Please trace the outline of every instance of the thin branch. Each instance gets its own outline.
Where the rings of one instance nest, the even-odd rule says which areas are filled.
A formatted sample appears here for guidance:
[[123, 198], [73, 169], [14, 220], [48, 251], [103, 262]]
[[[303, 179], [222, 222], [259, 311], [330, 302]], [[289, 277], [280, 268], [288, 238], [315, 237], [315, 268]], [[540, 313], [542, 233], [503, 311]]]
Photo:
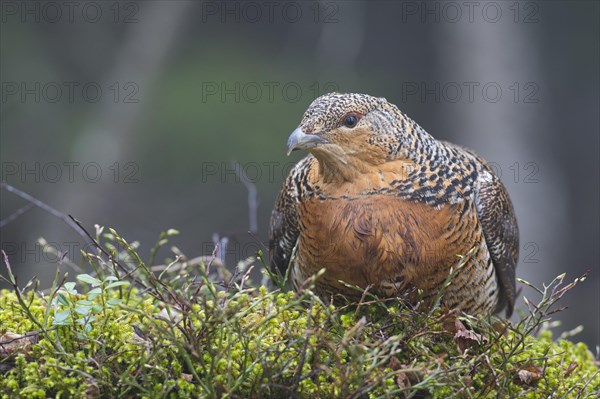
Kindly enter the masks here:
[[258, 194], [256, 186], [247, 176], [246, 174], [240, 166], [238, 162], [233, 162], [233, 166], [236, 173], [246, 188], [248, 192], [249, 225], [249, 231], [252, 233], [258, 233], [258, 221], [257, 223], [258, 215]]
[[33, 208], [35, 207], [32, 203], [28, 203], [28, 204], [20, 208], [15, 212], [6, 218], [1, 220], [0, 221], [0, 229], [4, 227], [24, 214]]
[[[218, 268], [226, 267], [222, 260], [214, 256], [207, 255], [209, 256], [201, 256], [197, 257], [184, 261], [182, 261], [172, 266], [169, 270], [174, 271], [179, 271], [184, 269], [188, 267], [197, 266], [202, 264], [207, 265], [210, 263]], [[149, 268], [153, 272], [160, 272], [165, 270], [170, 265], [156, 265]]]
[[[213, 258], [220, 259], [224, 264], [228, 243], [229, 245], [229, 238], [226, 236], [221, 237], [218, 233], [214, 232], [212, 238], [214, 246], [213, 254]], [[211, 262], [206, 266], [209, 267], [212, 262]]]
[[90, 241], [87, 236], [81, 233], [78, 225], [71, 220], [69, 216], [61, 212], [32, 196], [6, 183], [2, 182], [0, 184], [0, 188], [12, 193], [18, 196], [27, 201], [31, 204], [49, 213], [59, 219], [60, 219], [80, 235], [85, 240], [88, 245], [94, 245], [94, 240]]
[[8, 256], [4, 250], [0, 250], [1, 255], [9, 277], [8, 280], [4, 278], [3, 279], [8, 281], [11, 285], [21, 307], [30, 321], [36, 325], [57, 352], [64, 353], [64, 350], [58, 340], [58, 342], [52, 339], [48, 334], [49, 330], [45, 328], [45, 325], [40, 322], [33, 314], [30, 309], [30, 307], [25, 300], [21, 291], [18, 286], [17, 277], [13, 274], [11, 266], [9, 261]]
[[69, 215], [70, 220], [75, 224], [76, 228], [80, 229], [86, 236], [91, 241], [91, 245], [96, 248], [123, 271], [126, 273], [126, 277], [130, 277], [138, 284], [146, 289], [149, 288], [144, 282], [132, 274], [137, 268], [130, 270], [124, 266], [110, 253], [95, 240], [91, 235], [81, 224], [78, 220], [73, 217], [74, 216]]

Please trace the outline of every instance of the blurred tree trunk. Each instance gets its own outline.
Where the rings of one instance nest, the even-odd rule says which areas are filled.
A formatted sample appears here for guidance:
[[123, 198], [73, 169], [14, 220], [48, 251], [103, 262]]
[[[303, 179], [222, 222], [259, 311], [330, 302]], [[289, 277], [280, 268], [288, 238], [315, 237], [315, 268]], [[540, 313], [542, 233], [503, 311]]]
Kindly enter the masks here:
[[[114, 65], [99, 83], [102, 88], [106, 88], [118, 82], [117, 92], [121, 98], [114, 98], [114, 92], [105, 91], [101, 102], [93, 107], [94, 111], [71, 147], [71, 152], [68, 159], [85, 165], [91, 162], [108, 162], [101, 165], [101, 171], [104, 175], [97, 184], [102, 184], [103, 198], [97, 198], [89, 192], [80, 190], [81, 185], [68, 184], [66, 179], [60, 181], [53, 195], [45, 199], [51, 204], [59, 204], [60, 208], [82, 219], [84, 226], [92, 228], [91, 223], [100, 223], [111, 218], [110, 212], [120, 205], [135, 208], [143, 204], [119, 204], [114, 202], [114, 194], [119, 190], [128, 189], [123, 183], [124, 175], [132, 171], [123, 169], [128, 162], [134, 162], [133, 168], [140, 168], [135, 159], [126, 158], [127, 154], [136, 154], [132, 148], [138, 141], [137, 137], [141, 113], [145, 98], [152, 93], [153, 84], [157, 77], [189, 9], [194, 3], [190, 1], [172, 2], [151, 1], [139, 3], [138, 21], [127, 25], [127, 32], [121, 46], [114, 51]], [[51, 236], [64, 242], [65, 236], [60, 234], [61, 230], [56, 229], [57, 221], [47, 218], [42, 231], [56, 231]], [[79, 214], [78, 210], [95, 209], [95, 214], [89, 212], [84, 215]], [[118, 162], [118, 170], [111, 170], [111, 162]], [[134, 178], [139, 179], [143, 171], [137, 170]], [[123, 97], [127, 95], [135, 102], [127, 102]], [[120, 174], [117, 182], [112, 172]], [[118, 223], [117, 219], [111, 223]]]

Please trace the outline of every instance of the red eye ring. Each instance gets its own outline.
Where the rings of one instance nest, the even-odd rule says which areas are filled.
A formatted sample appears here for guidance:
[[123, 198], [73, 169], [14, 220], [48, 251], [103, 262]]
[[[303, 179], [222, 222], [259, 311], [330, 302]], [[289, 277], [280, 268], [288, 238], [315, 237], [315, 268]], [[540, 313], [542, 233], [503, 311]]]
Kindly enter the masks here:
[[342, 118], [342, 122], [345, 127], [350, 128], [354, 128], [358, 123], [358, 122], [364, 115], [360, 113], [356, 112], [349, 112]]

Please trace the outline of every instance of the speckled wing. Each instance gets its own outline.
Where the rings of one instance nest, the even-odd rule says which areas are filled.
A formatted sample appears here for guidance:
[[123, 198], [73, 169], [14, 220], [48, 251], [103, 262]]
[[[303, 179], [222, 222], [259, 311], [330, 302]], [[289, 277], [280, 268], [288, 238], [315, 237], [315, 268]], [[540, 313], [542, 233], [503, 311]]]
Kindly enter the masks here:
[[516, 286], [515, 273], [518, 260], [519, 248], [519, 235], [517, 222], [512, 203], [506, 189], [499, 178], [485, 160], [469, 149], [449, 142], [443, 142], [448, 146], [458, 149], [473, 157], [480, 167], [478, 173], [475, 190], [475, 196], [477, 215], [482, 228], [487, 246], [497, 275], [500, 288], [496, 313], [506, 308], [506, 316], [510, 317], [513, 311], [516, 293]]
[[294, 247], [299, 237], [300, 231], [298, 216], [298, 206], [304, 191], [301, 185], [306, 184], [306, 178], [311, 165], [312, 156], [308, 156], [299, 162], [289, 173], [277, 198], [271, 217], [269, 232], [270, 267], [272, 271], [279, 270], [282, 274], [286, 273]]
[[519, 248], [519, 235], [517, 222], [512, 203], [506, 189], [491, 167], [480, 157], [470, 149], [461, 148], [475, 158], [481, 166], [478, 176], [476, 194], [475, 198], [478, 218], [482, 227], [487, 246], [491, 256], [500, 285], [500, 293], [497, 307], [495, 312], [499, 312], [506, 307], [506, 317], [510, 317], [513, 311], [516, 293], [516, 287], [515, 272], [518, 260]]
[[483, 172], [479, 178], [479, 189], [476, 195], [477, 212], [499, 281], [501, 290], [496, 311], [500, 311], [506, 306], [506, 316], [510, 317], [514, 307], [516, 292], [515, 272], [518, 260], [519, 244], [519, 237], [517, 221], [511, 201], [503, 184], [487, 164], [483, 164]]

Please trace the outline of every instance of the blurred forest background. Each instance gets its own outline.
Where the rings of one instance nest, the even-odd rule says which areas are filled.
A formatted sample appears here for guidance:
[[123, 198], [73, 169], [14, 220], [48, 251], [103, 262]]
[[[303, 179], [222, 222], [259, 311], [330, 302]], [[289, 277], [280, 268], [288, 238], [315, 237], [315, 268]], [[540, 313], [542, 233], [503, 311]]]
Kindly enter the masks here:
[[[229, 2], [211, 1], [84, 2], [1, 1], [1, 146], [2, 181], [30, 194], [62, 212], [73, 215], [92, 231], [94, 223], [114, 228], [130, 241], [139, 240], [142, 254], [147, 254], [161, 231], [174, 227], [182, 233], [171, 242], [190, 257], [212, 254], [214, 234], [229, 239], [225, 258], [229, 266], [254, 253], [267, 238], [268, 223], [275, 196], [289, 168], [305, 154], [285, 155], [285, 141], [314, 97], [330, 91], [363, 92], [389, 99], [436, 137], [469, 146], [493, 164], [513, 199], [521, 231], [521, 253], [517, 276], [539, 285], [566, 271], [569, 281], [589, 270], [589, 278], [563, 301], [571, 308], [557, 316], [563, 323], [558, 332], [585, 326], [577, 337], [593, 347], [600, 344], [599, 193], [599, 5], [597, 1], [482, 2], [358, 1]], [[48, 286], [56, 268], [56, 258], [44, 252], [36, 240], [43, 236], [54, 248], [79, 261], [82, 238], [60, 220], [39, 209], [31, 209], [12, 222], [9, 217], [27, 204], [20, 197], [1, 191], [1, 242], [23, 284], [35, 274]], [[256, 238], [249, 234], [248, 190], [231, 165], [235, 160], [258, 192]], [[170, 255], [166, 249], [159, 253], [159, 260]], [[526, 288], [521, 294], [538, 299]]]

